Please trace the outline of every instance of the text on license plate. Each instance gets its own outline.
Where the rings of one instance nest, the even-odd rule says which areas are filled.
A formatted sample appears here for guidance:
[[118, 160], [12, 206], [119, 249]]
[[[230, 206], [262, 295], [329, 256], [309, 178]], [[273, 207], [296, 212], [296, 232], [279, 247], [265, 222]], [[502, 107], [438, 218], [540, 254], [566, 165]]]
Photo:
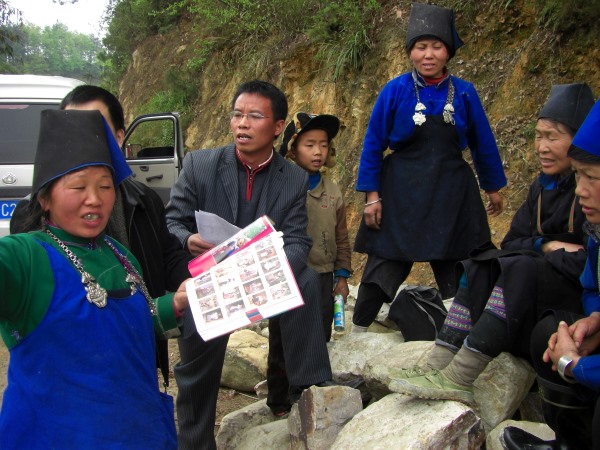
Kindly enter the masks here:
[[10, 219], [12, 216], [14, 210], [19, 200], [0, 200], [0, 219]]

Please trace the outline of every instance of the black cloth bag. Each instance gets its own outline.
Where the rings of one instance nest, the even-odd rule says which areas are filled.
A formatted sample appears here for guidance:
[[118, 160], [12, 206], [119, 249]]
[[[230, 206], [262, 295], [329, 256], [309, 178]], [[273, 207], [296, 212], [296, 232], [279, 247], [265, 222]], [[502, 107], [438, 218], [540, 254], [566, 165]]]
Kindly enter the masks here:
[[442, 301], [441, 295], [437, 289], [426, 286], [408, 286], [400, 291], [390, 306], [388, 318], [396, 323], [406, 341], [431, 340], [435, 340], [438, 332], [441, 328], [447, 315], [447, 311]]

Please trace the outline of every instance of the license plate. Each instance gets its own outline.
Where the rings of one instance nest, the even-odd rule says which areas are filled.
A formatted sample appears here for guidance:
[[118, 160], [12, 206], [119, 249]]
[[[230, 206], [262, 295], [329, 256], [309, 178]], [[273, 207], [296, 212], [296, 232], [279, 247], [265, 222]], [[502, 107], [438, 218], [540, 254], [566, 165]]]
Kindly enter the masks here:
[[10, 219], [12, 216], [14, 210], [19, 200], [0, 200], [0, 219]]

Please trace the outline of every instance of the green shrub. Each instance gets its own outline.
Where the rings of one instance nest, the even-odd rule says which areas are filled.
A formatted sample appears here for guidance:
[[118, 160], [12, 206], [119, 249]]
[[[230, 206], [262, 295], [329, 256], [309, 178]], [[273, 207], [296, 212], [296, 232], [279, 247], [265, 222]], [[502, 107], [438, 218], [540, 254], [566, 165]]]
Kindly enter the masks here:
[[536, 0], [541, 10], [539, 17], [539, 23], [543, 26], [555, 32], [567, 33], [584, 28], [597, 27], [600, 19], [600, 0]]
[[374, 0], [357, 1], [349, 0], [339, 0], [335, 2], [326, 2], [324, 7], [317, 12], [307, 31], [312, 43], [319, 46], [317, 57], [326, 63], [326, 69], [333, 70], [333, 79], [337, 80], [345, 70], [354, 70], [360, 68], [364, 55], [371, 47], [370, 33], [375, 15], [380, 10], [380, 5]]

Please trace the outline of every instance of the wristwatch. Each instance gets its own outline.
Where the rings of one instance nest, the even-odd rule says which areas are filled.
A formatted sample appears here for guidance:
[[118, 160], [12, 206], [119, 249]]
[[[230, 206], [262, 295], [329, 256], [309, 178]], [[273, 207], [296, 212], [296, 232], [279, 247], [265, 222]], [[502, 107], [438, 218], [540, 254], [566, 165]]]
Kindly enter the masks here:
[[573, 358], [566, 355], [562, 355], [559, 359], [557, 363], [557, 370], [561, 378], [569, 383], [578, 383], [574, 377], [566, 375], [565, 372], [566, 368], [573, 362]]

